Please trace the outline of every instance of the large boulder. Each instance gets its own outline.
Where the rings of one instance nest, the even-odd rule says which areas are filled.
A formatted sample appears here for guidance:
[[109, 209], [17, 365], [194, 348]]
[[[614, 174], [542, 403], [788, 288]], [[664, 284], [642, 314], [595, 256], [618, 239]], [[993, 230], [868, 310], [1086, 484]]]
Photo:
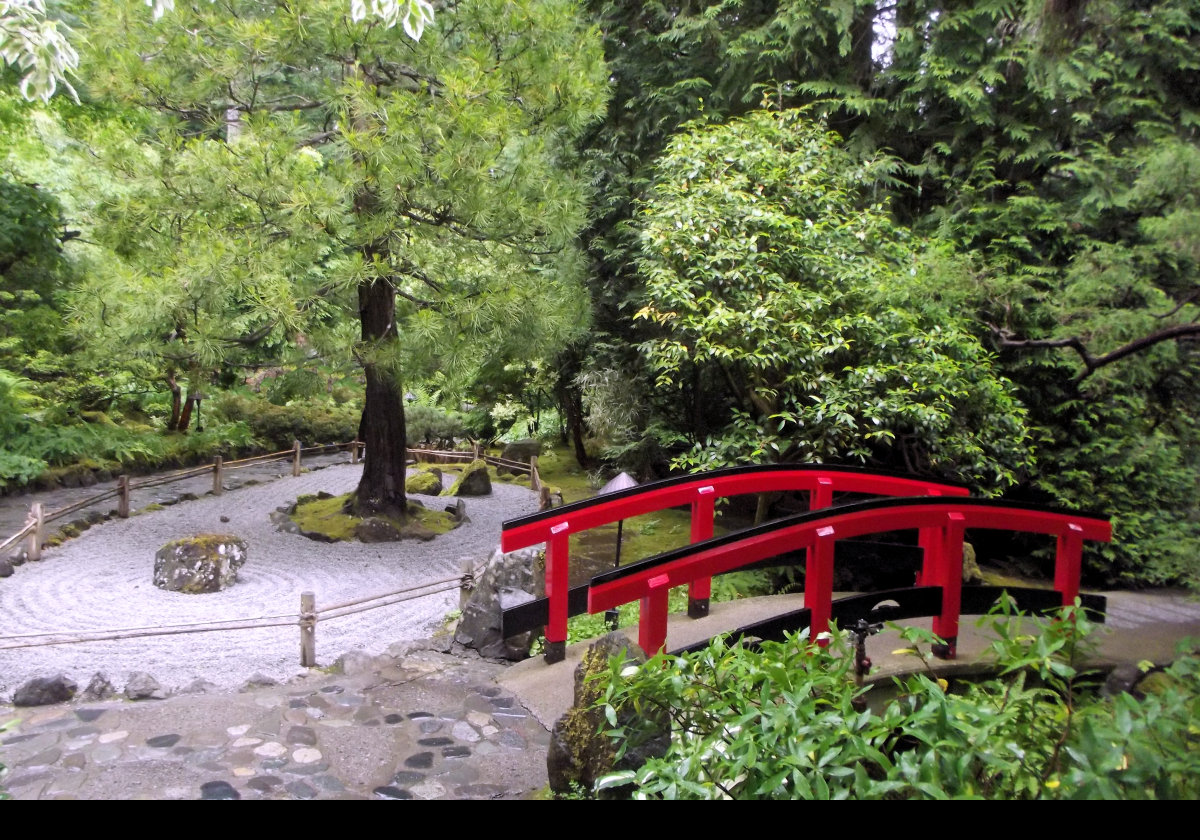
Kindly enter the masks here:
[[507, 638], [502, 635], [501, 611], [544, 596], [544, 552], [536, 549], [523, 549], [506, 554], [496, 549], [480, 574], [455, 630], [454, 641], [475, 650], [482, 656], [516, 661], [528, 658], [533, 634], [529, 631]]
[[[540, 441], [533, 439], [524, 439], [506, 444], [501, 454], [501, 459], [529, 464], [534, 456], [540, 456], [542, 449], [542, 445]], [[497, 473], [504, 474], [515, 472], [498, 466]]]
[[16, 689], [12, 701], [12, 705], [26, 707], [49, 705], [65, 702], [73, 698], [77, 689], [77, 684], [62, 674], [47, 678], [35, 678], [28, 681]]
[[[591, 792], [598, 779], [614, 771], [636, 769], [653, 757], [665, 755], [669, 742], [669, 728], [664, 721], [661, 734], [642, 744], [631, 745], [618, 761], [614, 741], [603, 732], [610, 727], [597, 703], [604, 697], [607, 682], [601, 677], [608, 672], [610, 659], [624, 652], [628, 661], [641, 665], [646, 660], [641, 651], [624, 633], [614, 632], [600, 638], [589, 647], [575, 671], [573, 706], [554, 724], [547, 755], [549, 788], [558, 793], [569, 793], [575, 785]], [[623, 798], [631, 793], [627, 788], [600, 792], [601, 798]], [[618, 723], [631, 720], [637, 712], [631, 709], [618, 709]]]
[[406, 479], [405, 491], [409, 494], [414, 494], [436, 496], [440, 495], [443, 489], [441, 470], [434, 468], [426, 468], [418, 471]]
[[441, 496], [486, 496], [492, 493], [491, 482], [485, 460], [479, 459], [472, 462], [466, 466], [461, 474], [451, 487], [441, 492]]
[[158, 550], [155, 555], [153, 584], [161, 589], [192, 594], [217, 592], [233, 584], [237, 578], [237, 572], [246, 560], [246, 543], [236, 536], [217, 534], [203, 534], [170, 542]]

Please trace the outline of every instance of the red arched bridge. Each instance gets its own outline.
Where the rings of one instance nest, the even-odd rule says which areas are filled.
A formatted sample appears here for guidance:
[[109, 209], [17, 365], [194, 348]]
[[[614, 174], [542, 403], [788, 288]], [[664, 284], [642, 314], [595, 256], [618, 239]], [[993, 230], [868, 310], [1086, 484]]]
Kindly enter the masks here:
[[[688, 584], [690, 617], [707, 615], [713, 576], [793, 552], [805, 551], [805, 608], [743, 630], [760, 638], [779, 638], [784, 630], [808, 626], [814, 639], [827, 630], [830, 620], [846, 621], [866, 616], [896, 619], [933, 615], [933, 631], [949, 643], [942, 655], [954, 657], [960, 614], [986, 611], [1000, 591], [994, 587], [963, 587], [962, 566], [964, 531], [974, 528], [1043, 534], [1056, 538], [1055, 590], [1008, 589], [1023, 609], [1042, 609], [1073, 603], [1078, 594], [1083, 540], [1111, 541], [1111, 525], [1107, 517], [1036, 506], [971, 498], [964, 486], [862, 469], [806, 465], [769, 465], [732, 468], [645, 484], [504, 522], [500, 547], [506, 552], [546, 543], [545, 599], [504, 611], [502, 631], [506, 636], [544, 625], [547, 663], [564, 659], [569, 615], [598, 612], [640, 600], [639, 645], [649, 654], [665, 649], [668, 589]], [[569, 536], [639, 515], [687, 505], [691, 507], [690, 544], [595, 576], [585, 585], [569, 589]], [[835, 548], [840, 540], [916, 529], [922, 559], [915, 586], [833, 600]], [[713, 538], [714, 504], [719, 497], [777, 491], [808, 492], [810, 511]], [[834, 505], [834, 493], [884, 497]], [[1103, 614], [1104, 599], [1085, 595], [1084, 605]], [[890, 612], [875, 608], [888, 603]]]

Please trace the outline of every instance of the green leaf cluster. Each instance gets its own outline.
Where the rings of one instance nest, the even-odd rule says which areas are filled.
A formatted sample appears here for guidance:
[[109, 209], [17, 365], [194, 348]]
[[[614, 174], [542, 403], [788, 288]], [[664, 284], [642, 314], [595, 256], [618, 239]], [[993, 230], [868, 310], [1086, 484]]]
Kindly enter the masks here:
[[920, 245], [891, 221], [884, 206], [871, 200], [870, 187], [887, 179], [891, 160], [857, 160], [842, 148], [838, 137], [799, 111], [761, 111], [721, 126], [694, 125], [674, 140], [659, 163], [659, 177], [644, 210], [639, 265], [646, 282], [646, 303], [636, 316], [654, 322], [660, 332], [641, 347], [664, 389], [674, 387], [695, 369], [715, 369], [734, 395], [726, 428], [676, 464], [699, 468], [756, 460], [881, 463], [961, 478], [995, 490], [1015, 482], [1030, 463], [1023, 412], [990, 356], [951, 309], [913, 290], [927, 281]]
[[[635, 799], [1190, 799], [1196, 797], [1200, 741], [1193, 719], [1200, 708], [1200, 656], [1187, 649], [1162, 674], [1157, 689], [1138, 700], [1128, 693], [1105, 699], [1077, 670], [1076, 658], [1092, 627], [1076, 607], [1046, 621], [1019, 616], [1007, 601], [989, 621], [998, 629], [996, 676], [954, 686], [925, 672], [896, 682], [893, 699], [871, 701], [876, 689], [858, 688], [852, 676], [854, 658], [837, 631], [829, 648], [814, 646], [803, 634], [753, 650], [717, 638], [706, 650], [680, 657], [657, 656], [639, 668], [612, 661], [601, 703], [619, 751], [655, 734], [660, 721], [670, 719], [671, 744], [667, 753], [638, 769], [603, 779], [598, 786], [636, 785]], [[934, 639], [924, 632], [908, 633], [915, 655]]]

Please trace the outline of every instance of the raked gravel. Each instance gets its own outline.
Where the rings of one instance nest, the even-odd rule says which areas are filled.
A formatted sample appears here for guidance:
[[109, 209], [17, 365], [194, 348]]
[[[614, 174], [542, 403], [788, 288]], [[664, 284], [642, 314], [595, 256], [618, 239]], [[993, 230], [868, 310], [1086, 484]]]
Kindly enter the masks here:
[[[306, 671], [300, 665], [300, 632], [296, 623], [303, 591], [315, 593], [317, 611], [341, 603], [461, 576], [464, 562], [483, 563], [498, 547], [502, 521], [538, 510], [535, 494], [523, 487], [494, 482], [492, 496], [465, 498], [468, 523], [434, 540], [370, 544], [351, 542], [325, 544], [278, 530], [269, 514], [305, 493], [349, 493], [361, 477], [361, 466], [342, 465], [250, 486], [99, 524], [57, 547], [45, 549], [42, 560], [21, 565], [13, 576], [0, 580], [0, 648], [20, 642], [16, 637], [179, 625], [200, 622], [278, 617], [286, 626], [142, 637], [0, 650], [0, 698], [10, 700], [15, 689], [31, 678], [64, 674], [83, 689], [98, 671], [120, 691], [134, 672], [148, 672], [170, 694], [201, 680], [211, 683], [210, 690], [236, 690], [258, 676], [285, 683]], [[355, 614], [318, 621], [316, 632], [317, 666], [328, 666], [345, 652], [383, 653], [392, 643], [427, 639], [442, 628], [449, 612], [459, 607], [459, 592], [454, 589]], [[228, 533], [243, 538], [247, 545], [247, 559], [234, 585], [220, 593], [188, 594], [159, 590], [152, 583], [154, 553], [167, 542], [200, 533]], [[452, 500], [417, 496], [429, 507], [440, 507]]]

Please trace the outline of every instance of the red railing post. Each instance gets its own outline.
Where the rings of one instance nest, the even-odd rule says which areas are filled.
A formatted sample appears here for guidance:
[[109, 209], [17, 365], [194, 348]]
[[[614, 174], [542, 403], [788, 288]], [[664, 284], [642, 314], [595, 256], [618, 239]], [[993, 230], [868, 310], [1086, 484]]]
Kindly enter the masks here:
[[[697, 488], [697, 496], [691, 505], [691, 518], [690, 541], [693, 545], [713, 537], [716, 493], [712, 485]], [[689, 587], [688, 614], [690, 618], [701, 618], [708, 615], [711, 595], [711, 578], [705, 577], [692, 581]]]
[[639, 645], [647, 656], [651, 657], [665, 649], [667, 633], [669, 578], [666, 574], [654, 577], [647, 582], [649, 593], [640, 599], [639, 611]]
[[933, 617], [932, 631], [944, 640], [945, 645], [936, 647], [934, 653], [943, 659], [955, 659], [961, 606], [964, 528], [965, 517], [960, 513], [947, 513], [946, 523], [938, 530], [937, 569], [933, 584], [942, 587], [942, 607], [940, 615]]
[[1056, 547], [1055, 578], [1055, 588], [1061, 593], [1063, 606], [1071, 606], [1078, 595], [1081, 573], [1082, 541], [1082, 527], [1074, 522], [1068, 524], [1067, 530], [1057, 536]]
[[828, 639], [818, 639], [821, 634], [827, 633], [832, 610], [832, 591], [835, 544], [836, 540], [835, 529], [831, 526], [817, 528], [814, 541], [807, 548], [805, 594], [804, 604], [810, 611], [810, 640], [824, 647], [828, 644]]
[[833, 488], [834, 480], [830, 477], [819, 477], [815, 488], [810, 493], [810, 510], [823, 509], [832, 506]]
[[567, 632], [569, 576], [569, 544], [568, 523], [564, 521], [551, 528], [551, 537], [547, 542], [545, 559], [546, 567], [546, 595], [549, 600], [549, 622], [545, 631], [545, 645], [544, 660], [547, 664], [565, 660]]

